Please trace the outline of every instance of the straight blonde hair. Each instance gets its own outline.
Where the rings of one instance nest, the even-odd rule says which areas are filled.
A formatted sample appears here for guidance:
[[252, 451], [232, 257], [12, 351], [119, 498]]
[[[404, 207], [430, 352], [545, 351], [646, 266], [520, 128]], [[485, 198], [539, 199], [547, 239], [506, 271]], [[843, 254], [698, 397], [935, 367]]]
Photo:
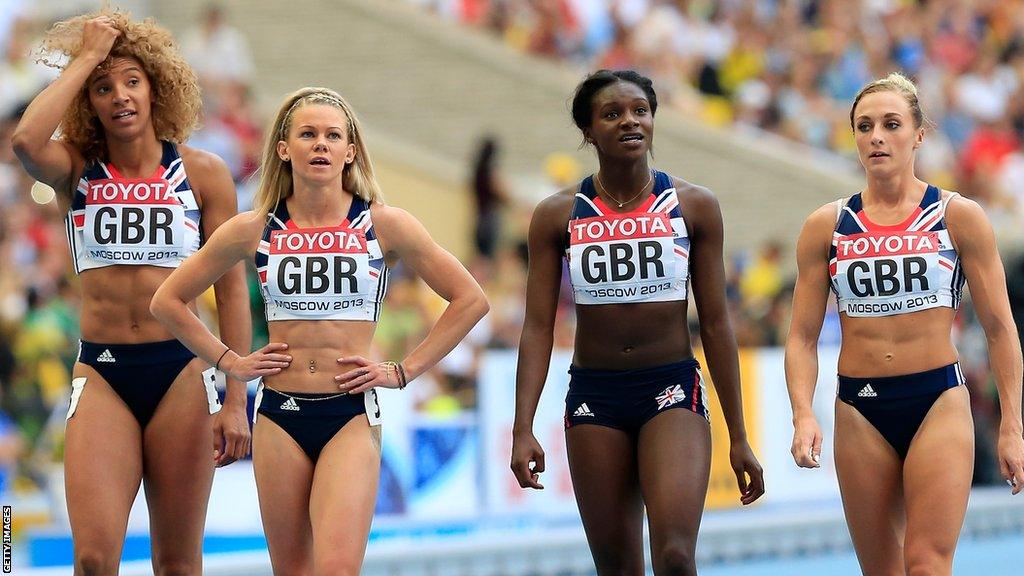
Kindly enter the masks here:
[[348, 140], [355, 146], [355, 159], [344, 168], [342, 175], [342, 188], [369, 202], [383, 202], [383, 196], [374, 174], [373, 166], [363, 140], [360, 124], [350, 105], [336, 91], [320, 87], [305, 87], [289, 95], [281, 105], [268, 132], [260, 170], [259, 184], [254, 199], [254, 205], [259, 215], [266, 216], [282, 202], [294, 193], [291, 163], [282, 160], [277, 151], [278, 142], [286, 140], [290, 129], [292, 116], [295, 110], [307, 105], [328, 105], [341, 109], [345, 114], [348, 125]]
[[903, 97], [910, 109], [916, 129], [932, 124], [924, 114], [920, 106], [917, 87], [910, 79], [898, 72], [892, 72], [886, 77], [874, 80], [863, 87], [856, 96], [850, 111], [850, 123], [851, 129], [855, 129], [854, 124], [854, 116], [856, 108], [861, 99], [868, 94], [887, 91], [896, 93]]

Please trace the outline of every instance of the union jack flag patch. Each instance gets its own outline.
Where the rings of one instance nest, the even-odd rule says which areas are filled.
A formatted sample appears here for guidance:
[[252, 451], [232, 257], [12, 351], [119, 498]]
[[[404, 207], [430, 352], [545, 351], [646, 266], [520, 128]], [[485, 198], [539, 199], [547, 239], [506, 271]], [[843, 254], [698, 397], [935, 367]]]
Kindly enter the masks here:
[[658, 410], [664, 409], [664, 408], [675, 404], [684, 400], [686, 397], [681, 385], [677, 384], [677, 385], [668, 387], [661, 393], [655, 396], [655, 400], [658, 404]]

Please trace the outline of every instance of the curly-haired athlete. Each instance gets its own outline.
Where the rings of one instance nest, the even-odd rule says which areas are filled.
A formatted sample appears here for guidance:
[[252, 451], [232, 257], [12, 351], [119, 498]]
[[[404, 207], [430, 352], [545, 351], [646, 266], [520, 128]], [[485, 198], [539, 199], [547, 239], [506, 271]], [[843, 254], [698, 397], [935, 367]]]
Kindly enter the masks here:
[[[106, 11], [58, 23], [43, 42], [43, 51], [68, 61], [60, 76], [30, 104], [12, 139], [15, 150], [28, 172], [55, 189], [61, 202], [69, 206], [67, 229], [76, 271], [80, 274], [83, 293], [80, 354], [75, 367], [66, 431], [65, 478], [76, 574], [116, 574], [129, 511], [143, 481], [150, 515], [155, 574], [201, 574], [203, 524], [215, 465], [225, 465], [247, 454], [250, 444], [243, 382], [229, 380], [226, 400], [220, 413], [211, 371], [149, 314], [150, 299], [163, 280], [237, 209], [232, 179], [225, 164], [216, 156], [180, 145], [196, 125], [201, 103], [195, 75], [178, 54], [169, 33], [152, 22], [134, 22], [124, 13]], [[243, 268], [238, 265], [215, 285], [222, 338], [238, 349], [248, 349], [251, 331]], [[60, 140], [50, 139], [59, 125]]]

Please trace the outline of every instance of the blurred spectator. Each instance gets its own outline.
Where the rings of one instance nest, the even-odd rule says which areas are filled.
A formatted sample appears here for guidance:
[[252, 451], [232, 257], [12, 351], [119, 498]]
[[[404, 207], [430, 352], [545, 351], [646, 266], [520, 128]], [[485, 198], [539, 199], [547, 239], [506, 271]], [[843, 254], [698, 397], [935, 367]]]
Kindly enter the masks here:
[[223, 82], [235, 82], [248, 83], [253, 79], [254, 71], [253, 61], [248, 43], [239, 30], [227, 24], [224, 6], [218, 3], [210, 3], [203, 10], [201, 22], [183, 35], [181, 43], [182, 53], [198, 74], [204, 86], [214, 86]]
[[5, 116], [13, 113], [18, 106], [28, 101], [39, 91], [55, 78], [56, 74], [52, 69], [37, 63], [30, 57], [31, 43], [31, 22], [26, 19], [16, 19], [12, 23], [6, 44], [0, 43], [3, 57], [0, 61], [0, 115]]
[[497, 170], [498, 143], [494, 136], [485, 136], [481, 141], [474, 161], [472, 186], [475, 203], [474, 245], [479, 255], [490, 262], [494, 257], [501, 230], [501, 213], [503, 205], [507, 203], [508, 197], [504, 184]]

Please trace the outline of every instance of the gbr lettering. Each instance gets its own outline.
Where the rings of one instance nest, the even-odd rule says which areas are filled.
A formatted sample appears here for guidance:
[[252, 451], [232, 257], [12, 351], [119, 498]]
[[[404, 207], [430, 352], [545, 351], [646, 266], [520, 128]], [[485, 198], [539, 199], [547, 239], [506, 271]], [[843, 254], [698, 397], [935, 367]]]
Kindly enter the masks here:
[[108, 206], [97, 208], [93, 220], [93, 235], [98, 245], [120, 244], [124, 245], [141, 244], [161, 246], [176, 246], [173, 232], [174, 210], [168, 207], [154, 206], [137, 207], [133, 206]]
[[356, 275], [357, 263], [354, 257], [339, 255], [327, 256], [313, 255], [305, 255], [301, 258], [296, 256], [284, 256], [277, 267], [277, 285], [283, 295], [303, 294], [308, 295], [326, 294], [329, 290], [334, 294], [359, 294]]
[[880, 258], [869, 260], [857, 260], [850, 263], [846, 271], [847, 282], [854, 295], [858, 297], [892, 296], [901, 293], [908, 293], [916, 291], [929, 291], [929, 284], [926, 275], [928, 262], [921, 256], [909, 256], [900, 259], [892, 258]]
[[598, 243], [585, 247], [581, 254], [581, 269], [585, 280], [592, 284], [608, 282], [616, 282], [638, 278], [642, 280], [653, 278], [662, 278], [666, 276], [662, 260], [663, 250], [661, 242], [652, 240], [643, 240], [633, 243], [608, 243], [606, 248]]

